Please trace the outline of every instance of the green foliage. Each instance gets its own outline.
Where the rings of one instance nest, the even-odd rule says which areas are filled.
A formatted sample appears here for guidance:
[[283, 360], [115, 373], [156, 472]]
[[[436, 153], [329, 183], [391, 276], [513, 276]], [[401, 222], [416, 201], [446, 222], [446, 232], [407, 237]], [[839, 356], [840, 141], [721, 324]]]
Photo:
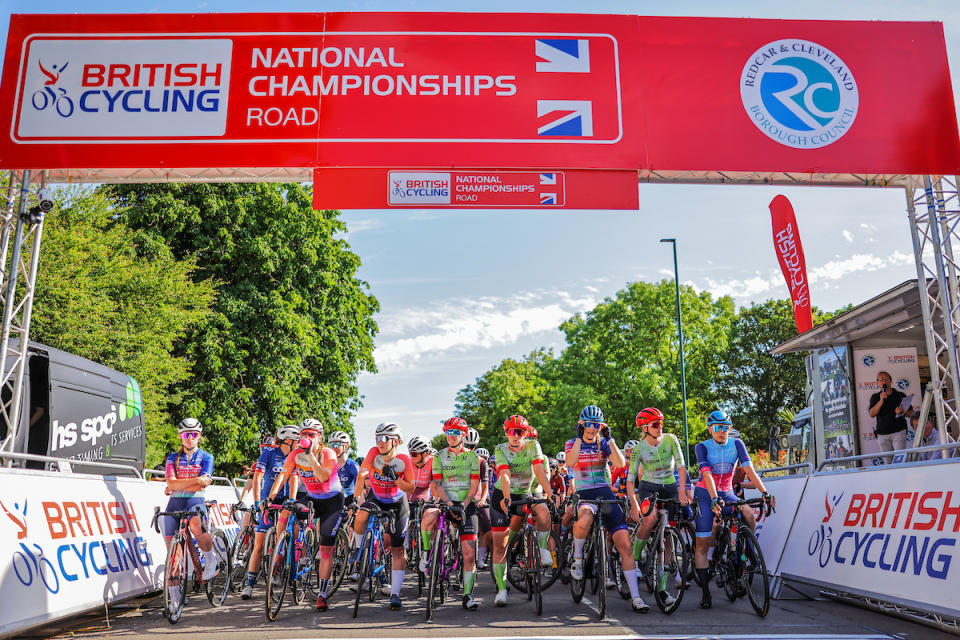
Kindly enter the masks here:
[[141, 387], [128, 393], [132, 410], [137, 408], [141, 396], [147, 431], [147, 467], [153, 467], [176, 442], [177, 436], [169, 409], [185, 400], [180, 386], [190, 379], [190, 361], [177, 351], [178, 341], [193, 327], [208, 319], [215, 292], [212, 281], [191, 281], [195, 265], [191, 258], [178, 260], [163, 243], [155, 243], [115, 219], [109, 198], [77, 189], [59, 192], [56, 212], [45, 219], [31, 329], [31, 339], [92, 360], [134, 377]]
[[377, 328], [372, 316], [380, 307], [366, 284], [355, 276], [361, 261], [336, 234], [346, 230], [336, 211], [313, 211], [310, 190], [298, 184], [163, 184], [102, 187], [121, 207], [119, 218], [147, 238], [143, 250], [167, 245], [177, 259], [197, 262], [196, 280], [216, 285], [218, 296], [210, 314], [192, 323], [187, 338], [177, 345], [176, 354], [192, 363], [193, 377], [175, 386], [184, 401], [170, 403], [177, 416], [192, 414], [204, 420], [205, 446], [215, 454], [219, 469], [235, 469], [254, 455], [260, 435], [311, 416], [322, 421], [328, 432], [340, 428], [352, 434], [349, 415], [360, 406], [355, 380], [361, 371], [374, 371], [373, 341]]

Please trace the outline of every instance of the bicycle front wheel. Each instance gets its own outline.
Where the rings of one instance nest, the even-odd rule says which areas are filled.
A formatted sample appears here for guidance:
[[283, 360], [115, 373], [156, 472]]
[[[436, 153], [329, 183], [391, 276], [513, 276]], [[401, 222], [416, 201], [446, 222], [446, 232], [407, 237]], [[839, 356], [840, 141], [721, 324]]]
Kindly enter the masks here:
[[535, 602], [536, 612], [538, 616], [542, 615], [542, 572], [543, 568], [541, 563], [540, 550], [535, 532], [531, 531], [528, 535], [526, 543], [528, 548], [527, 555], [527, 570], [529, 578], [528, 582], [531, 594]]
[[295, 565], [295, 573], [293, 584], [294, 602], [301, 605], [308, 597], [315, 598], [320, 584], [314, 580], [318, 574], [316, 570], [319, 562], [315, 559], [317, 554], [316, 537], [314, 530], [310, 528], [303, 533], [303, 541], [298, 561]]
[[430, 622], [437, 606], [441, 604], [442, 592], [442, 580], [444, 535], [438, 526], [434, 534], [433, 545], [430, 551], [431, 556], [428, 571], [426, 614], [425, 620]]
[[236, 593], [240, 592], [246, 584], [246, 574], [253, 547], [255, 536], [254, 526], [249, 525], [241, 530], [235, 539], [230, 551], [231, 559], [230, 585], [232, 590]]
[[[608, 556], [606, 550], [606, 537], [601, 527], [596, 534], [597, 541], [595, 546], [594, 567], [599, 586], [598, 591], [598, 615], [601, 620], [605, 618], [606, 612], [606, 602], [607, 562]], [[595, 521], [594, 527], [599, 526]]]
[[186, 597], [187, 571], [188, 555], [185, 548], [185, 541], [183, 535], [178, 533], [171, 540], [168, 547], [164, 578], [164, 614], [170, 624], [175, 624], [181, 616]]
[[[333, 571], [327, 589], [327, 600], [331, 598], [340, 586], [348, 570], [350, 550], [350, 540], [348, 531], [341, 528], [336, 537], [332, 556], [333, 566]], [[318, 560], [315, 570], [319, 577], [319, 562]]]
[[769, 580], [762, 551], [754, 534], [744, 527], [740, 533], [741, 559], [744, 569], [742, 579], [750, 602], [758, 616], [765, 617], [769, 611], [770, 594], [769, 589]]
[[230, 546], [225, 533], [220, 529], [215, 529], [211, 534], [213, 545], [213, 550], [217, 558], [217, 574], [210, 580], [206, 582], [206, 593], [211, 606], [218, 607], [223, 604], [230, 590], [230, 586], [233, 575], [232, 559], [230, 551]]
[[289, 533], [285, 531], [277, 536], [273, 551], [269, 555], [270, 560], [266, 587], [265, 602], [267, 619], [271, 621], [276, 620], [283, 603], [289, 581], [290, 568], [288, 559], [291, 542]]
[[353, 618], [357, 617], [359, 605], [364, 585], [371, 571], [371, 558], [373, 551], [373, 539], [372, 532], [368, 530], [363, 536], [360, 547], [358, 551], [358, 579], [356, 585], [356, 593], [353, 614]]
[[685, 579], [687, 558], [683, 541], [677, 531], [671, 527], [664, 529], [661, 546], [654, 551], [654, 577], [657, 582], [654, 593], [658, 607], [666, 614], [672, 614], [679, 606], [685, 590]]

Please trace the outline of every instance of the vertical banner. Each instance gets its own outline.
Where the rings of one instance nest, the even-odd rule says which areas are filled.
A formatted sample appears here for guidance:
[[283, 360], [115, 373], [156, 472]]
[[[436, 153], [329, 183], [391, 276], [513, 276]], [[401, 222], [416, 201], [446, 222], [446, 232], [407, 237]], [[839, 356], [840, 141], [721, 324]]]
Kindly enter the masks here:
[[796, 326], [799, 334], [812, 328], [812, 310], [804, 255], [793, 208], [786, 196], [778, 195], [770, 203], [773, 237], [775, 250], [792, 299]]
[[819, 352], [817, 358], [819, 370], [821, 409], [820, 417], [823, 427], [824, 459], [831, 459], [855, 455], [849, 372], [846, 347], [836, 347]]
[[[894, 387], [906, 396], [904, 402], [918, 410], [922, 401], [922, 394], [916, 348], [911, 347], [854, 350], [854, 378], [856, 382], [860, 447], [863, 454], [880, 453], [874, 432], [877, 419], [869, 415], [869, 402], [871, 395], [881, 390], [876, 377], [882, 370], [890, 374]], [[879, 455], [863, 463], [870, 466], [883, 464], [883, 458]], [[912, 445], [912, 433], [908, 420], [908, 446]]]

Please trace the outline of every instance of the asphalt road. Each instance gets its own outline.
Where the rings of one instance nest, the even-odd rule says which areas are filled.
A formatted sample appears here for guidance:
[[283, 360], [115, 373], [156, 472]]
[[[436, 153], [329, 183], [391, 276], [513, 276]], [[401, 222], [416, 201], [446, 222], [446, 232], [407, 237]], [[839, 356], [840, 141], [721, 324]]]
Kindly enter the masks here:
[[30, 637], [128, 638], [150, 636], [184, 637], [188, 635], [227, 640], [262, 640], [276, 638], [375, 638], [379, 639], [479, 637], [494, 638], [553, 638], [597, 636], [679, 638], [744, 638], [812, 639], [843, 638], [847, 640], [954, 638], [949, 634], [901, 619], [826, 600], [799, 599], [772, 601], [769, 615], [761, 620], [743, 599], [730, 604], [721, 593], [714, 591], [714, 608], [707, 610], [698, 609], [699, 591], [688, 591], [679, 610], [670, 617], [661, 613], [654, 604], [649, 614], [637, 614], [612, 590], [608, 591], [608, 617], [600, 622], [593, 603], [597, 597], [588, 594], [580, 605], [573, 602], [567, 587], [558, 582], [544, 594], [544, 612], [540, 618], [523, 594], [512, 592], [508, 607], [493, 607], [494, 592], [488, 574], [482, 574], [475, 591], [483, 603], [475, 613], [463, 610], [458, 598], [442, 606], [431, 623], [424, 623], [424, 601], [416, 599], [416, 583], [408, 576], [403, 595], [406, 603], [401, 611], [391, 611], [383, 597], [372, 603], [364, 596], [357, 619], [352, 618], [353, 595], [344, 584], [331, 601], [331, 609], [324, 613], [317, 612], [310, 601], [298, 607], [288, 600], [275, 623], [266, 620], [262, 587], [249, 602], [231, 595], [224, 606], [214, 610], [203, 595], [190, 597], [178, 625], [170, 625], [162, 615], [162, 597], [146, 597], [110, 608], [109, 620], [102, 614], [80, 617], [30, 633]]

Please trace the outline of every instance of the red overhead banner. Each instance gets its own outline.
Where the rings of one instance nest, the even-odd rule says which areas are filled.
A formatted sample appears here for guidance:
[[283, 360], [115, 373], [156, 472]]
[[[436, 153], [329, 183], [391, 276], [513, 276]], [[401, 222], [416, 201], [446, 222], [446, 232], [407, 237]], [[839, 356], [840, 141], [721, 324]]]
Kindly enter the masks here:
[[0, 168], [383, 167], [436, 167], [439, 162], [457, 167], [766, 171], [809, 173], [951, 174], [960, 172], [960, 146], [942, 28], [939, 23], [835, 22], [552, 14], [306, 13], [286, 14], [15, 15], [11, 18], [0, 96]]
[[314, 207], [318, 209], [379, 209], [396, 208], [577, 209], [636, 210], [639, 205], [637, 175], [635, 171], [572, 170], [553, 171], [414, 169], [358, 169], [320, 168], [314, 170]]
[[790, 293], [794, 311], [795, 323], [798, 333], [802, 333], [812, 328], [812, 308], [804, 254], [793, 208], [787, 197], [778, 194], [770, 203], [772, 227], [775, 251]]

